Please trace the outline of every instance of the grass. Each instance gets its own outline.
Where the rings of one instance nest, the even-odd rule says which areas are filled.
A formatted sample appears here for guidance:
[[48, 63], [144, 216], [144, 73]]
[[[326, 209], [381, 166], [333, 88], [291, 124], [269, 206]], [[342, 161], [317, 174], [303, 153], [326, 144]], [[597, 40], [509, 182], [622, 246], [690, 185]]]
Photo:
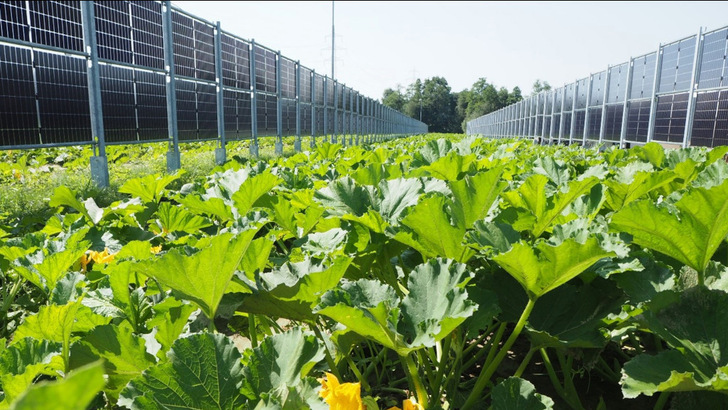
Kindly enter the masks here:
[[[126, 197], [117, 191], [127, 180], [157, 173], [166, 174], [166, 144], [160, 143], [107, 147], [107, 159], [109, 163], [110, 186], [105, 188], [96, 187], [91, 178], [89, 160], [92, 153], [90, 147], [77, 147], [42, 149], [23, 151], [0, 151], [0, 184], [0, 237], [3, 230], [15, 235], [40, 228], [56, 212], [47, 204], [55, 189], [61, 186], [67, 187], [83, 198], [92, 197], [101, 208]], [[210, 175], [216, 166], [214, 150], [217, 146], [215, 141], [180, 144], [181, 158], [181, 167], [185, 172], [176, 183], [181, 185]], [[226, 148], [228, 162], [235, 156], [250, 158], [250, 140], [228, 142]], [[273, 137], [259, 138], [259, 159], [264, 160], [276, 157]], [[285, 137], [283, 143], [283, 156], [294, 155], [294, 137]], [[310, 137], [303, 137], [301, 146], [304, 151], [310, 148]], [[322, 142], [324, 137], [317, 137], [316, 142]]]

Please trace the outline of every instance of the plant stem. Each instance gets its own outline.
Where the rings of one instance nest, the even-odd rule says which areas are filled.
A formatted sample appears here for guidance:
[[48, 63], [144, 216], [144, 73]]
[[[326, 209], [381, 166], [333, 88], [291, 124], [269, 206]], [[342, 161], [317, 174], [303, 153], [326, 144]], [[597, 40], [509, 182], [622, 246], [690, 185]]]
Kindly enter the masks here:
[[491, 363], [487, 367], [484, 367], [477, 380], [474, 387], [461, 410], [466, 410], [475, 405], [476, 401], [480, 399], [481, 394], [491, 377], [507, 354], [509, 350], [520, 334], [528, 319], [537, 299], [529, 299], [513, 331]]
[[531, 348], [528, 352], [524, 358], [516, 371], [513, 376], [516, 377], [520, 377], [523, 373], [530, 362], [531, 359], [536, 350], [536, 349]]
[[430, 387], [435, 385], [434, 375], [432, 369], [432, 367], [429, 362], [427, 353], [424, 351], [427, 349], [421, 349], [416, 352], [419, 358], [420, 368], [423, 368], [425, 377], [428, 383]]
[[429, 406], [429, 402], [426, 390], [425, 390], [419, 377], [418, 370], [415, 364], [411, 354], [409, 354], [404, 356], [400, 356], [401, 360], [403, 360], [406, 366], [406, 369], [410, 376], [412, 380], [417, 396], [418, 403], [426, 410]]
[[[367, 380], [363, 376], [350, 356], [346, 356], [346, 360], [351, 370], [360, 382], [362, 386], [367, 393], [367, 394], [371, 394], [371, 388]], [[329, 354], [327, 349], [327, 362], [329, 359]]]
[[[487, 367], [487, 366], [493, 358], [496, 353], [495, 346], [499, 345], [503, 335], [507, 327], [507, 323], [501, 323], [497, 332], [495, 336], [485, 344], [490, 346], [486, 349], [482, 349], [472, 358], [464, 365], [464, 369], [468, 369], [474, 365], [487, 350], [488, 355], [482, 367]], [[472, 345], [463, 353], [467, 356]]]
[[[324, 347], [325, 357], [328, 364], [333, 374], [340, 380], [342, 380], [342, 378], [331, 353], [321, 331], [316, 323], [313, 323], [311, 327], [313, 328], [314, 332], [319, 340], [323, 343]], [[356, 375], [362, 383], [366, 383], [361, 376], [357, 369], [355, 373]], [[356, 368], [356, 366], [353, 367]]]
[[659, 397], [653, 409], [656, 410], [662, 410], [667, 403], [668, 400], [670, 396], [670, 392], [661, 392]]
[[463, 353], [465, 356], [469, 355], [471, 351], [487, 337], [492, 333], [496, 326], [496, 324], [493, 324], [482, 334], [475, 340], [471, 343], [464, 349]]
[[558, 378], [556, 374], [553, 366], [547, 353], [545, 348], [541, 348], [540, 352], [544, 362], [545, 367], [546, 367], [549, 378], [551, 381], [554, 388], [561, 397], [565, 397], [566, 393]]
[[584, 409], [573, 381], [572, 365], [573, 359], [571, 356], [566, 359], [561, 351], [556, 350], [557, 357], [561, 366], [564, 382], [565, 391], [567, 395], [566, 400], [576, 409]]
[[251, 348], [256, 348], [258, 345], [257, 337], [257, 333], [255, 321], [255, 315], [251, 313], [249, 313], [248, 318], [248, 323], [249, 337], [251, 344]]
[[371, 361], [364, 372], [364, 377], [368, 377], [375, 368], [376, 364], [378, 364], [386, 354], [386, 348], [382, 348], [380, 351]]
[[438, 399], [440, 396], [442, 391], [443, 385], [442, 381], [443, 381], [444, 370], [447, 362], [450, 357], [449, 352], [452, 338], [456, 337], [454, 332], [444, 338], [444, 344], [441, 349], [441, 353], [434, 385], [432, 390], [437, 393], [432, 398]]

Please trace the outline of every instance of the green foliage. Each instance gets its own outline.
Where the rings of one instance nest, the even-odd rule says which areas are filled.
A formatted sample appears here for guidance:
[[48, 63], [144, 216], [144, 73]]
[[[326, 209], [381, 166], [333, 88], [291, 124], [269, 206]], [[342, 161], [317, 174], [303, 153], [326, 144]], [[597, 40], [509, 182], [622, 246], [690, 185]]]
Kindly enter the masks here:
[[162, 408], [196, 408], [217, 409], [242, 408], [248, 399], [241, 391], [243, 380], [241, 356], [230, 339], [222, 335], [197, 334], [178, 339], [174, 344], [168, 354], [168, 360], [148, 369], [142, 375], [131, 381], [121, 393], [119, 404], [131, 409]]
[[103, 388], [105, 383], [103, 367], [100, 362], [94, 362], [69, 374], [66, 378], [53, 382], [42, 382], [32, 386], [13, 403], [10, 409], [15, 410], [33, 410], [46, 408], [51, 402], [54, 409], [63, 410], [74, 410], [88, 407], [94, 398]]
[[213, 319], [223, 295], [258, 229], [250, 229], [238, 235], [228, 234], [222, 234], [211, 239], [206, 247], [191, 255], [186, 255], [180, 250], [174, 250], [167, 253], [156, 261], [144, 261], [139, 263], [142, 272], [178, 293], [198, 306], [208, 318]]
[[554, 405], [553, 400], [536, 392], [535, 387], [529, 381], [516, 377], [512, 377], [503, 381], [494, 388], [492, 393], [493, 397], [492, 408], [494, 410], [526, 409], [533, 410], [552, 409]]
[[[721, 159], [728, 148], [667, 150], [655, 143], [629, 149], [587, 149], [448, 135], [433, 135], [360, 147], [318, 142], [316, 148], [293, 155], [254, 160], [241, 157], [214, 170], [201, 159], [188, 174], [163, 175], [163, 150], [142, 146], [108, 152], [113, 165], [136, 163], [137, 155], [150, 157], [148, 173], [129, 172], [114, 186], [123, 190], [101, 195], [76, 184], [44, 190], [46, 212], [20, 223], [16, 213], [0, 215], [0, 408], [34, 406], [36, 398], [74, 408], [325, 408], [317, 379], [329, 372], [375, 407], [388, 408], [413, 399], [425, 408], [610, 408], [675, 406], [722, 407], [726, 390], [724, 316], [728, 278], [725, 210], [728, 168]], [[493, 97], [493, 107], [518, 97], [483, 81], [471, 90], [452, 94], [444, 81], [433, 79], [409, 90], [433, 106], [450, 97], [456, 115], [465, 115], [481, 91]], [[54, 158], [14, 153], [10, 165], [0, 168], [0, 179], [20, 172], [12, 187], [33, 188]], [[87, 158], [69, 147], [63, 166], [86, 166]], [[86, 389], [69, 399], [77, 376], [91, 368]], [[554, 399], [537, 395], [531, 381]], [[626, 398], [612, 394], [620, 384]], [[4, 189], [2, 204], [14, 193]]]

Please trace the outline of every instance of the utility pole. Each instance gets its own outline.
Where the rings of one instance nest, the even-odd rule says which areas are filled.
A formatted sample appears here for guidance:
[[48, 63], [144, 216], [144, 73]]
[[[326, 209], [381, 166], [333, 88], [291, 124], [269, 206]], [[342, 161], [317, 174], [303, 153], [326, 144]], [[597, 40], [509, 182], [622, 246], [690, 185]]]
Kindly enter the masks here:
[[331, 77], [333, 81], [335, 78], [334, 72], [335, 58], [335, 37], [334, 16], [334, 1], [332, 0], [332, 47], [331, 68]]

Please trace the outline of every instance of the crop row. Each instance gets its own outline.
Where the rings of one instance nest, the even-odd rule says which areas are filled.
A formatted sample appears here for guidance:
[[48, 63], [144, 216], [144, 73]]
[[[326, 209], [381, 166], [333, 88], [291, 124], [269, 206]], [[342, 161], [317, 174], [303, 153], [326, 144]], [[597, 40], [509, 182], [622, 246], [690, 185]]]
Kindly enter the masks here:
[[59, 186], [48, 203], [56, 212], [41, 229], [20, 235], [0, 226], [0, 408], [24, 409], [54, 403], [54, 408], [369, 408], [634, 408], [721, 408], [727, 404], [728, 330], [728, 181], [727, 148], [668, 150], [653, 143], [627, 150], [534, 145], [527, 141], [427, 136], [362, 147], [324, 143], [309, 151], [263, 161], [238, 158], [174, 190], [179, 175], [151, 175], [126, 181], [118, 190], [125, 198], [106, 206]]

